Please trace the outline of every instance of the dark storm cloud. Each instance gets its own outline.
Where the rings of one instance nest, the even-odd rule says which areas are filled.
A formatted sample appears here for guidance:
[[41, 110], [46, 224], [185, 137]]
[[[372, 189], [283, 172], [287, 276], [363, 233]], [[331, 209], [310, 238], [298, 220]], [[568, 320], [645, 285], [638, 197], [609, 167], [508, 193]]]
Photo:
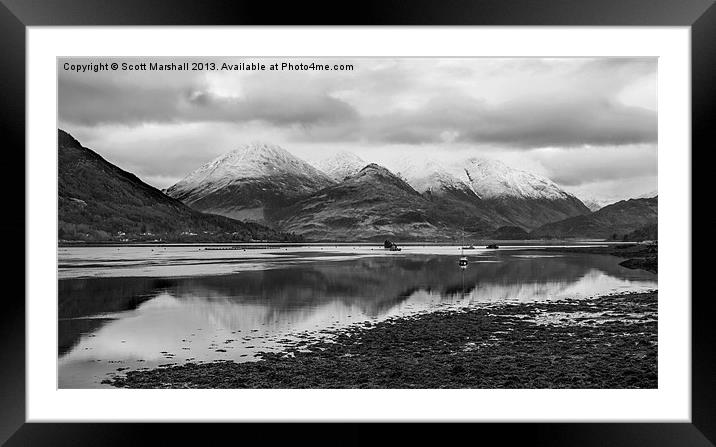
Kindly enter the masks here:
[[297, 91], [288, 94], [280, 89], [256, 89], [240, 97], [224, 97], [211, 92], [206, 84], [199, 79], [188, 77], [182, 82], [167, 84], [155, 82], [144, 84], [123, 82], [121, 77], [98, 77], [89, 81], [80, 74], [72, 73], [59, 77], [58, 98], [59, 113], [61, 121], [87, 126], [107, 124], [137, 125], [147, 123], [245, 122], [257, 120], [278, 126], [327, 124], [356, 119], [357, 113], [349, 104], [325, 94]]
[[474, 114], [475, 118], [466, 122], [458, 140], [477, 143], [482, 141], [525, 148], [547, 146], [614, 145], [657, 142], [657, 117], [655, 112], [643, 109], [621, 105], [613, 101], [597, 98], [541, 98], [543, 99], [509, 103], [487, 109]]
[[450, 141], [469, 143], [501, 145], [514, 148], [529, 148], [551, 146], [611, 145], [655, 143], [657, 139], [657, 112], [636, 107], [625, 106], [614, 101], [597, 98], [546, 98], [515, 101], [497, 105], [492, 105], [468, 98], [452, 97], [431, 101], [417, 111], [398, 111], [388, 114], [365, 118], [354, 126], [335, 129], [336, 133], [328, 132], [325, 138], [356, 138], [370, 141], [408, 144], [441, 143], [450, 135]]
[[656, 177], [658, 170], [658, 163], [657, 152], [653, 145], [647, 145], [602, 147], [594, 146], [584, 148], [578, 151], [563, 149], [549, 149], [533, 151], [530, 155], [544, 167], [549, 178], [562, 185], [569, 186], [577, 186], [585, 183], [616, 180], [641, 177]]
[[[619, 95], [625, 88], [639, 86], [656, 74], [656, 58], [598, 58], [564, 69], [555, 68], [565, 61], [543, 59], [525, 60], [507, 60], [485, 65], [484, 70], [488, 75], [481, 79], [478, 72], [464, 67], [450, 67], [455, 79], [475, 77], [477, 83], [484, 83], [485, 97], [469, 93], [469, 86], [463, 86], [462, 90], [446, 85], [421, 107], [409, 111], [397, 110], [390, 113], [367, 118], [357, 130], [363, 138], [404, 144], [437, 143], [445, 140], [445, 134], [451, 135], [452, 141], [481, 144], [491, 144], [517, 148], [529, 148], [553, 146], [612, 145], [652, 143], [657, 141], [657, 112], [645, 106], [626, 104], [620, 100]], [[655, 97], [656, 92], [647, 90], [647, 96]], [[494, 79], [508, 79], [502, 85]]]
[[[232, 74], [239, 83], [230, 87], [238, 90], [238, 94], [216, 94], [211, 80], [193, 73], [147, 74], [106, 73], [84, 74], [59, 71], [59, 113], [62, 121], [88, 126], [103, 124], [139, 125], [143, 123], [264, 122], [267, 126], [286, 127], [295, 126], [308, 137], [324, 140], [416, 144], [444, 142], [447, 134], [451, 141], [528, 148], [551, 146], [607, 145], [654, 143], [657, 137], [656, 111], [621, 103], [616, 96], [623, 88], [656, 71], [656, 59], [603, 58], [573, 63], [567, 60], [534, 60], [459, 61], [448, 65], [424, 60], [358, 62], [358, 72], [319, 77], [315, 74], [248, 73]], [[411, 103], [406, 107], [399, 106], [402, 100]]]
[[301, 125], [323, 125], [357, 119], [357, 112], [344, 102], [327, 96], [295, 94], [288, 99], [280, 96], [249, 96], [245, 98], [226, 98], [218, 96], [206, 91], [186, 91], [183, 99], [179, 104], [175, 119], [179, 121], [198, 122], [202, 121], [223, 122], [241, 122], [257, 120], [278, 126]]
[[130, 125], [156, 121], [170, 121], [176, 118], [175, 111], [177, 106], [179, 93], [167, 88], [152, 86], [145, 87], [133, 85], [124, 85], [112, 82], [103, 83], [97, 82], [88, 82], [78, 77], [64, 77], [60, 76], [58, 90], [58, 102], [59, 116], [62, 121], [83, 125], [93, 125], [107, 123], [113, 123]]

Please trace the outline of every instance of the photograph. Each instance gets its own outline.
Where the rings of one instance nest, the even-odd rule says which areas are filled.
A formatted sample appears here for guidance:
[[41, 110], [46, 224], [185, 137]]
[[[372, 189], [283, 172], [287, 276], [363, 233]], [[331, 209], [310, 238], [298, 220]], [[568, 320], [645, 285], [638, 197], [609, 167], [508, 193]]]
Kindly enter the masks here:
[[57, 387], [61, 389], [240, 389], [658, 389], [658, 57], [198, 57], [57, 57]]

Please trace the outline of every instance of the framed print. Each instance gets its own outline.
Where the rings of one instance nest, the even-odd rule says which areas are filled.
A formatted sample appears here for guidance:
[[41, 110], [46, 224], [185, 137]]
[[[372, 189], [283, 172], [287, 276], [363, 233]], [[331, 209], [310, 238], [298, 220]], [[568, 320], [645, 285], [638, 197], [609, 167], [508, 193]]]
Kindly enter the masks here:
[[[23, 301], [9, 298], [3, 315], [6, 347], [2, 386], [3, 438], [10, 445], [111, 444], [171, 431], [170, 439], [185, 441], [193, 431], [215, 430], [211, 437], [229, 436], [232, 425], [135, 424], [149, 422], [327, 422], [350, 443], [366, 439], [371, 422], [471, 422], [463, 429], [544, 445], [713, 445], [716, 438], [710, 301], [692, 292], [692, 196], [692, 149], [710, 143], [716, 10], [709, 1], [600, 3], [461, 2], [365, 3], [348, 17], [325, 5], [274, 7], [204, 2], [102, 4], [70, 0], [55, 3], [3, 1], [3, 125], [16, 157], [8, 174], [21, 175], [25, 195], [6, 194], [15, 216], [5, 228], [25, 235]], [[315, 425], [291, 425], [285, 436], [314, 436]], [[399, 428], [424, 441], [431, 438], [424, 425]]]

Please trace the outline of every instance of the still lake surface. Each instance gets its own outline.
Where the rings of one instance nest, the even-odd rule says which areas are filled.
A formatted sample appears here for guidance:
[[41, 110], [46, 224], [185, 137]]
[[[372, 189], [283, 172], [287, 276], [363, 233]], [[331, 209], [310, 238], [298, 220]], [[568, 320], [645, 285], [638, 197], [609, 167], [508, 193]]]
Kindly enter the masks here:
[[58, 259], [58, 387], [63, 388], [85, 388], [108, 387], [99, 382], [123, 371], [180, 363], [218, 360], [251, 361], [258, 351], [277, 350], [300, 337], [321, 338], [328, 331], [363, 321], [378, 321], [390, 317], [485, 303], [584, 298], [617, 292], [657, 289], [657, 275], [619, 266], [620, 258], [607, 255], [550, 252], [550, 246], [514, 246], [491, 250], [484, 249], [464, 250], [470, 261], [466, 269], [458, 268], [459, 248], [452, 246], [403, 246], [401, 252], [390, 252], [374, 246], [267, 246], [222, 250], [210, 245], [165, 246], [60, 247]]

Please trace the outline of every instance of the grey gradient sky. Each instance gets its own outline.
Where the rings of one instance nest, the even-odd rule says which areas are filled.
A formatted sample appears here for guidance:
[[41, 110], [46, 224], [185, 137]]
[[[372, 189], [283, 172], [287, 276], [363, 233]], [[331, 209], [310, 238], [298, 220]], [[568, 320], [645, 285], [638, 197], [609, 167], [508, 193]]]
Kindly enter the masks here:
[[619, 199], [642, 194], [657, 188], [657, 60], [653, 58], [566, 58], [560, 59], [360, 58], [348, 59], [326, 58], [287, 59], [198, 57], [218, 63], [261, 62], [350, 63], [354, 71], [295, 71], [133, 72], [113, 71], [77, 73], [63, 70], [64, 62], [183, 62], [181, 58], [62, 59], [58, 61], [59, 126], [112, 162], [159, 188], [168, 187], [202, 164], [249, 141], [264, 141], [278, 144], [304, 159], [318, 159], [340, 150], [352, 151], [366, 160], [390, 165], [393, 159], [426, 156], [451, 162], [470, 155], [501, 159], [511, 166], [546, 175], [568, 190], [586, 198]]

